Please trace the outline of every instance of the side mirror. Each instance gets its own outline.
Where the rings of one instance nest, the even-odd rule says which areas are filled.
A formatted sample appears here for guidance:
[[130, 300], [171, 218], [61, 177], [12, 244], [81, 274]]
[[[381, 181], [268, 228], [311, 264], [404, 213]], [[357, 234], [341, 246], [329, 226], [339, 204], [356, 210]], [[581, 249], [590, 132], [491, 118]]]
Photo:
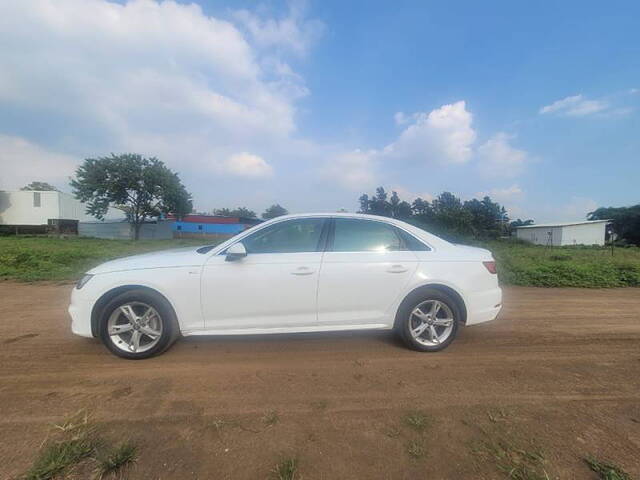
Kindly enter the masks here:
[[247, 256], [247, 252], [245, 247], [242, 242], [237, 242], [228, 248], [226, 252], [226, 256], [225, 261], [236, 261], [241, 259]]

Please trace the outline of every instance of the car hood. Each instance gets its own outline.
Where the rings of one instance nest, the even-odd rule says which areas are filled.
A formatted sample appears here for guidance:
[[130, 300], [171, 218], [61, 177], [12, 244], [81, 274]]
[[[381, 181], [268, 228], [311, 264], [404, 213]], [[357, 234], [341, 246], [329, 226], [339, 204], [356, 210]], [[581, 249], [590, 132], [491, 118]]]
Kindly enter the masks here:
[[461, 256], [466, 257], [470, 260], [474, 260], [489, 261], [493, 260], [492, 254], [489, 250], [477, 247], [455, 244], [455, 246]]
[[199, 254], [196, 250], [200, 247], [187, 247], [183, 248], [165, 250], [130, 256], [112, 260], [99, 265], [86, 273], [97, 274], [129, 270], [172, 267], [181, 266], [202, 266], [208, 255]]

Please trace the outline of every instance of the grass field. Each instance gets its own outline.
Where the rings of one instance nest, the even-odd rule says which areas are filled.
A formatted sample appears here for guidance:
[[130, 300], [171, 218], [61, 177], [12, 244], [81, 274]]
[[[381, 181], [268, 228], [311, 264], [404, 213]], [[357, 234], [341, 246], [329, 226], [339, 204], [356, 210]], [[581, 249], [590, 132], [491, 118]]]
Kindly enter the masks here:
[[[564, 247], [548, 248], [509, 241], [496, 241], [480, 245], [491, 250], [497, 260], [500, 279], [503, 284], [549, 287], [609, 287], [640, 286], [640, 248], [616, 248], [613, 257], [609, 248], [583, 247]], [[107, 240], [75, 237], [63, 238], [28, 236], [14, 237], [0, 237], [0, 278], [27, 281], [51, 280], [58, 281], [77, 279], [83, 272], [109, 259], [151, 251], [177, 247], [202, 245], [207, 242], [199, 239], [140, 241]]]

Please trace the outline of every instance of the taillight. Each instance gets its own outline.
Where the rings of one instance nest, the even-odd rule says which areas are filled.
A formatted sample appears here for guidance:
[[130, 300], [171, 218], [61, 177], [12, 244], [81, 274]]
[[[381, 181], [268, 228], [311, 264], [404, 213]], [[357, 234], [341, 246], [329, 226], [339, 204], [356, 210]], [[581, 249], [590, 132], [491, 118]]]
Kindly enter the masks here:
[[483, 261], [482, 263], [491, 274], [496, 274], [497, 272], [496, 265], [495, 261]]

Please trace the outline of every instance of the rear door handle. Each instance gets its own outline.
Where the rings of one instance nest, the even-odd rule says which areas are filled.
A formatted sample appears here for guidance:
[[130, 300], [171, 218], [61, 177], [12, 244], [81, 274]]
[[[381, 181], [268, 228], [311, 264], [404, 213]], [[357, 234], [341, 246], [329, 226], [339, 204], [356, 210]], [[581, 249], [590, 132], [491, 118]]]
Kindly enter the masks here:
[[316, 271], [308, 267], [298, 267], [297, 269], [291, 272], [291, 274], [301, 276], [313, 274]]
[[397, 264], [389, 267], [387, 270], [388, 273], [403, 273], [408, 271], [409, 270], [402, 265], [398, 264]]

